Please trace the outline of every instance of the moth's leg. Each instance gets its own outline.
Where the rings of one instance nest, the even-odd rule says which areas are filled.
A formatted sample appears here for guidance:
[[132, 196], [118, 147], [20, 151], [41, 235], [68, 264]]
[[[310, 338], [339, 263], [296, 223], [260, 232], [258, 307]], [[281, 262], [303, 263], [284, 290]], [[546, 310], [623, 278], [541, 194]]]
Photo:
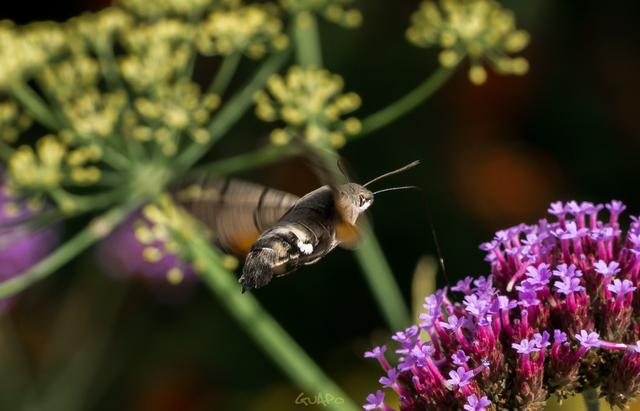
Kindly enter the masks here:
[[335, 248], [335, 246], [333, 247], [329, 247], [320, 255], [314, 259], [306, 262], [305, 261], [304, 265], [310, 265], [314, 264], [320, 260], [321, 259], [325, 257], [328, 253], [329, 252]]
[[276, 277], [282, 277], [286, 275], [288, 275], [296, 271], [302, 267], [303, 265], [307, 265], [305, 264], [300, 264], [296, 262], [294, 267], [291, 270], [281, 274], [276, 275]]

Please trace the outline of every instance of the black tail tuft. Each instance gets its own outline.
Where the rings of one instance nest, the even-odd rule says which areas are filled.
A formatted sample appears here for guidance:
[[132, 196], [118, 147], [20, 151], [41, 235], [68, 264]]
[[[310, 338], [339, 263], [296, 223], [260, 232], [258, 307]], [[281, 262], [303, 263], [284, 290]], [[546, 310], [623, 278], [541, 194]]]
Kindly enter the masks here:
[[243, 284], [242, 293], [243, 293], [253, 288], [260, 288], [269, 283], [273, 276], [272, 266], [269, 263], [262, 255], [255, 253], [251, 253], [245, 262], [243, 270], [243, 274], [240, 279]]

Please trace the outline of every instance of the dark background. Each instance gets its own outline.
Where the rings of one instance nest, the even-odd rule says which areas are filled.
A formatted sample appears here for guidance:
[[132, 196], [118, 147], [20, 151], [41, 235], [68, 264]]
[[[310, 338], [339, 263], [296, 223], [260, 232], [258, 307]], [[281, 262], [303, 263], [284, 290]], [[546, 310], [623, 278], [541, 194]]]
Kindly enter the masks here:
[[[477, 245], [491, 239], [495, 231], [524, 222], [530, 225], [545, 217], [549, 202], [570, 200], [600, 202], [622, 200], [628, 207], [621, 224], [628, 224], [628, 214], [640, 215], [640, 197], [636, 176], [640, 143], [640, 15], [635, 2], [525, 0], [502, 2], [516, 13], [517, 26], [530, 32], [532, 41], [522, 54], [530, 61], [530, 73], [523, 77], [504, 77], [490, 72], [486, 85], [474, 86], [468, 80], [466, 63], [434, 97], [394, 124], [347, 145], [341, 153], [362, 182], [419, 158], [424, 160], [420, 167], [377, 183], [376, 188], [398, 185], [420, 185], [427, 195], [450, 282], [469, 276], [487, 275], [490, 269]], [[56, 317], [69, 303], [78, 317], [76, 327], [87, 326], [81, 333], [95, 333], [110, 346], [99, 362], [86, 408], [94, 410], [196, 410], [301, 409], [293, 403], [299, 392], [243, 333], [206, 288], [200, 285], [183, 304], [165, 305], [156, 298], [158, 292], [136, 283], [124, 293], [120, 284], [97, 274], [92, 252], [86, 253], [49, 279], [27, 291], [9, 315], [30, 368], [35, 368]], [[306, 268], [255, 293], [264, 306], [320, 365], [359, 403], [376, 388], [382, 372], [373, 361], [361, 358], [373, 341], [381, 341], [388, 332], [351, 252], [337, 249], [318, 264]], [[437, 49], [418, 49], [404, 40], [404, 33], [419, 2], [381, 0], [352, 3], [364, 13], [364, 26], [353, 31], [320, 21], [324, 66], [345, 78], [345, 91], [356, 91], [362, 98], [364, 106], [353, 114], [362, 119], [406, 94], [437, 68]], [[378, 196], [372, 210], [375, 232], [408, 301], [415, 264], [422, 255], [436, 253], [420, 194], [410, 191], [399, 191]], [[28, 2], [0, 6], [0, 16], [21, 23], [49, 19], [62, 21], [88, 10], [99, 10], [109, 2], [84, 0], [33, 4]], [[317, 179], [300, 161], [288, 161], [241, 176], [301, 195], [317, 187]], [[271, 126], [248, 113], [214, 149], [211, 160], [253, 150], [266, 142]], [[108, 334], [101, 335], [103, 304], [122, 291], [125, 301]], [[257, 64], [244, 58], [230, 92], [241, 85]], [[203, 78], [215, 70], [218, 60], [202, 60], [196, 75]], [[75, 339], [69, 335], [68, 350], [73, 352]], [[440, 272], [437, 285], [446, 285]]]

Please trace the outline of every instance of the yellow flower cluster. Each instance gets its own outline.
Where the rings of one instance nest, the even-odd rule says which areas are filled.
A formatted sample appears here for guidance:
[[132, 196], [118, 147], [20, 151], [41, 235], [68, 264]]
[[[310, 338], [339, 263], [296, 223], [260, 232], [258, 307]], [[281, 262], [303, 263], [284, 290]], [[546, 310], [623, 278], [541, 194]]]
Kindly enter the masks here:
[[277, 16], [277, 7], [271, 4], [253, 4], [236, 8], [213, 11], [199, 26], [197, 43], [200, 52], [206, 55], [228, 55], [234, 52], [241, 52], [254, 59], [262, 58], [269, 49], [280, 50], [286, 48], [288, 44], [288, 37], [282, 33], [282, 22]]
[[11, 157], [8, 164], [8, 169], [13, 180], [18, 186], [26, 188], [39, 188], [46, 189], [58, 185], [62, 179], [63, 175], [61, 168], [64, 159], [67, 153], [67, 147], [53, 135], [48, 135], [38, 140], [36, 147], [37, 156], [29, 145], [21, 145]]
[[[65, 25], [70, 29], [67, 31], [70, 43], [80, 40], [91, 45], [93, 49], [103, 52], [112, 46], [113, 43], [120, 33], [128, 30], [133, 24], [133, 16], [123, 9], [115, 7], [109, 7], [96, 13], [89, 13], [70, 19]], [[81, 44], [71, 44], [71, 48], [76, 49]]]
[[101, 179], [101, 171], [96, 166], [84, 166], [89, 161], [96, 162], [102, 157], [102, 150], [96, 146], [83, 147], [69, 151], [66, 145], [53, 135], [47, 135], [37, 140], [35, 153], [31, 146], [23, 145], [19, 147], [9, 160], [8, 169], [13, 182], [18, 188], [39, 191], [46, 191], [59, 185], [67, 173], [73, 183], [80, 185], [93, 184]]
[[35, 71], [64, 49], [66, 40], [65, 34], [60, 24], [49, 22], [42, 22], [34, 23], [24, 26], [16, 27], [13, 22], [2, 20], [0, 24], [0, 89], [7, 89], [16, 83], [21, 83], [24, 79], [28, 79]]
[[20, 133], [30, 127], [32, 123], [32, 119], [28, 114], [21, 112], [15, 101], [7, 99], [8, 100], [0, 100], [0, 139], [9, 144], [13, 143], [17, 140]]
[[155, 0], [151, 1], [147, 0], [119, 0], [118, 3], [126, 9], [130, 10], [138, 16], [151, 20], [156, 20], [163, 17], [170, 16], [193, 17], [201, 15], [202, 13], [220, 2], [220, 0]]
[[40, 85], [48, 95], [55, 98], [60, 102], [66, 102], [82, 95], [90, 88], [92, 89], [96, 87], [100, 76], [100, 67], [97, 61], [93, 58], [86, 54], [75, 53], [69, 58], [56, 63], [46, 65], [37, 73], [36, 77]]
[[[204, 144], [210, 140], [210, 133], [201, 126], [209, 121], [210, 113], [220, 105], [220, 98], [214, 94], [207, 94], [201, 97], [199, 85], [184, 77], [174, 84], [165, 84], [158, 86], [151, 97], [138, 97], [134, 102], [136, 113], [129, 113], [131, 123], [125, 127], [125, 135], [129, 134], [134, 138], [141, 141], [149, 141], [153, 139], [161, 146], [165, 156], [173, 156], [177, 151], [178, 138], [181, 131], [186, 130], [197, 143]], [[143, 124], [139, 123], [138, 118], [144, 120]]]
[[[142, 211], [143, 215], [150, 223], [143, 220], [135, 221], [134, 230], [137, 240], [141, 243], [146, 245], [142, 255], [145, 260], [151, 262], [158, 262], [167, 254], [172, 254], [179, 260], [185, 261], [188, 254], [188, 249], [182, 246], [182, 242], [192, 236], [195, 229], [195, 222], [190, 214], [175, 205], [169, 195], [165, 193], [158, 198], [158, 205], [150, 204], [144, 207]], [[174, 267], [167, 271], [167, 280], [173, 284], [181, 283], [184, 274], [179, 267]], [[161, 247], [156, 247], [152, 245], [159, 242], [163, 243]]]
[[127, 103], [127, 96], [125, 90], [117, 90], [111, 93], [101, 93], [98, 87], [98, 82], [100, 78], [100, 67], [97, 61], [86, 54], [73, 54], [70, 58], [54, 64], [47, 65], [40, 70], [36, 77], [46, 94], [56, 99], [60, 104], [62, 112], [65, 116], [68, 128], [64, 132], [65, 142], [77, 141], [86, 143], [92, 141], [97, 137], [105, 138], [111, 136], [118, 122], [123, 109]]
[[190, 59], [192, 44], [196, 36], [196, 27], [177, 19], [161, 20], [153, 24], [142, 23], [122, 34], [122, 43], [129, 53], [120, 59], [119, 63], [122, 76], [133, 88], [137, 93], [150, 90], [173, 79], [179, 73], [184, 71]]
[[71, 130], [65, 130], [64, 136], [67, 143], [74, 142], [86, 143], [93, 142], [96, 137], [104, 138], [112, 136], [118, 124], [122, 112], [127, 103], [127, 96], [125, 90], [118, 90], [112, 93], [106, 93], [102, 94], [96, 89], [88, 89], [85, 94], [72, 101], [63, 104], [62, 109], [71, 126]]
[[279, 118], [289, 124], [287, 128], [274, 130], [271, 135], [272, 142], [277, 145], [286, 144], [295, 134], [302, 132], [305, 138], [310, 142], [322, 145], [327, 143], [337, 148], [342, 147], [346, 141], [345, 134], [351, 135], [359, 133], [361, 128], [360, 121], [354, 117], [343, 120], [339, 119], [341, 115], [355, 111], [361, 104], [361, 98], [355, 93], [342, 93], [344, 82], [340, 76], [331, 74], [327, 70], [315, 68], [303, 69], [298, 66], [292, 66], [286, 76], [274, 75], [269, 79], [267, 87], [269, 93], [262, 91], [256, 93], [254, 97], [256, 104], [256, 115], [264, 121], [274, 121]]
[[306, 13], [315, 12], [322, 14], [328, 20], [348, 28], [359, 27], [362, 23], [362, 15], [360, 11], [356, 9], [351, 9], [345, 10], [345, 5], [353, 2], [353, 0], [279, 0], [282, 7], [291, 13], [300, 17], [296, 23], [304, 25]]
[[469, 77], [472, 83], [479, 85], [486, 81], [487, 73], [482, 64], [482, 58], [486, 59], [499, 74], [525, 75], [529, 67], [527, 60], [523, 57], [511, 58], [506, 54], [521, 51], [529, 43], [529, 34], [525, 31], [516, 29], [514, 16], [512, 12], [503, 8], [499, 3], [493, 0], [440, 0], [440, 7], [434, 1], [425, 1], [421, 3], [419, 10], [412, 15], [412, 24], [406, 33], [407, 39], [412, 43], [423, 48], [438, 44], [444, 49], [438, 57], [442, 66], [453, 67], [468, 54], [471, 62]]
[[100, 180], [101, 176], [100, 169], [94, 166], [86, 166], [86, 162], [97, 162], [102, 156], [102, 150], [97, 145], [82, 147], [70, 151], [67, 146], [54, 135], [47, 135], [37, 140], [35, 153], [30, 146], [24, 145], [20, 146], [8, 161], [8, 169], [13, 182], [18, 188], [39, 191], [46, 191], [59, 185], [67, 174], [73, 184], [84, 185], [92, 184]]

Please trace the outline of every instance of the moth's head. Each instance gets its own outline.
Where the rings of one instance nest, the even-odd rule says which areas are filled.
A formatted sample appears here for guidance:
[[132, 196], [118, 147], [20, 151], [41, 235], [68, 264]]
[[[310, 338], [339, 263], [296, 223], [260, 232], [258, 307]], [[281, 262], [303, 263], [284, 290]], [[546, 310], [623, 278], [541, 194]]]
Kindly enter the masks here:
[[362, 213], [373, 203], [374, 197], [372, 192], [359, 184], [351, 183], [339, 185], [338, 190], [340, 194], [337, 205], [350, 222], [350, 223], [354, 224], [358, 216]]
[[374, 201], [374, 196], [372, 192], [366, 188], [362, 186], [358, 186], [357, 195], [357, 205], [359, 214], [363, 213]]

